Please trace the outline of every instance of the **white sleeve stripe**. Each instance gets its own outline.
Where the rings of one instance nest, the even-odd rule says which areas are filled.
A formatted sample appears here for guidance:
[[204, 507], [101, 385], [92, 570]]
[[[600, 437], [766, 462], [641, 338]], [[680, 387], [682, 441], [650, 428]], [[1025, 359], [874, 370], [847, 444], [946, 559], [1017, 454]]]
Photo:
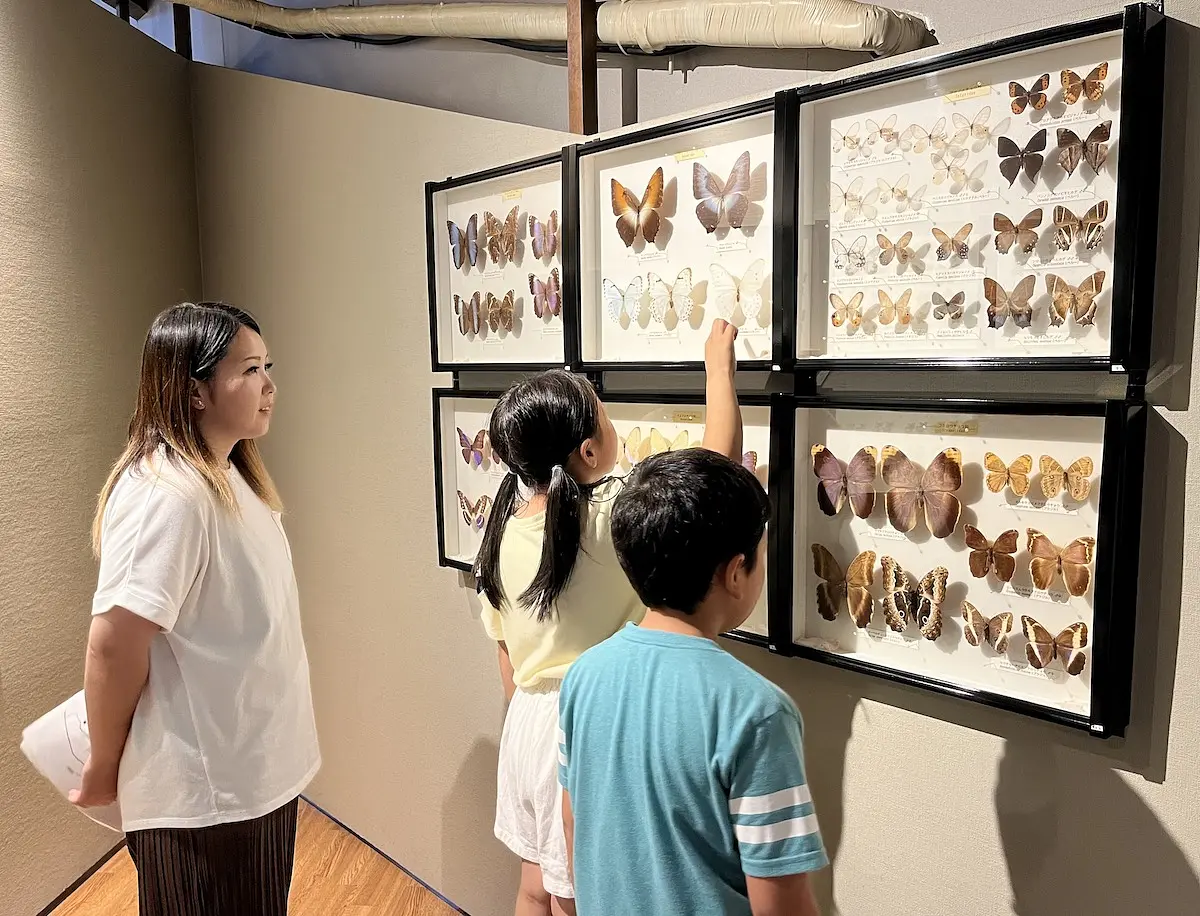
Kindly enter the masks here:
[[818, 833], [819, 829], [816, 814], [810, 814], [802, 817], [793, 818], [772, 824], [753, 826], [734, 824], [734, 830], [739, 843], [753, 845], [771, 843], [789, 839], [808, 836]]
[[812, 802], [809, 786], [803, 784], [765, 795], [747, 796], [729, 800], [729, 808], [731, 815], [756, 815], [765, 814]]
[[560, 750], [558, 753], [558, 760], [560, 765], [564, 766], [568, 766], [569, 764], [567, 756]]
[[558, 728], [558, 742], [560, 745], [564, 745], [568, 742], [565, 733], [565, 732], [562, 728]]

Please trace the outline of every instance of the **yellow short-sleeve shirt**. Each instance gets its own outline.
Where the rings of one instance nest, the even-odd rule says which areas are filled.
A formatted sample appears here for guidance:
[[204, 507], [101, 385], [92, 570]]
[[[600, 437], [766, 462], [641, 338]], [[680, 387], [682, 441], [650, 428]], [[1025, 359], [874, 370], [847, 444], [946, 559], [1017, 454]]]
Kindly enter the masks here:
[[500, 546], [500, 581], [507, 604], [501, 613], [483, 597], [482, 623], [490, 638], [505, 642], [514, 670], [515, 685], [528, 689], [563, 677], [569, 667], [583, 652], [611, 636], [627, 622], [639, 623], [646, 612], [619, 564], [612, 542], [610, 527], [611, 509], [622, 482], [615, 480], [601, 485], [593, 492], [579, 552], [571, 578], [557, 601], [555, 614], [541, 623], [533, 612], [519, 606], [516, 601], [533, 580], [541, 561], [545, 514], [508, 518]]

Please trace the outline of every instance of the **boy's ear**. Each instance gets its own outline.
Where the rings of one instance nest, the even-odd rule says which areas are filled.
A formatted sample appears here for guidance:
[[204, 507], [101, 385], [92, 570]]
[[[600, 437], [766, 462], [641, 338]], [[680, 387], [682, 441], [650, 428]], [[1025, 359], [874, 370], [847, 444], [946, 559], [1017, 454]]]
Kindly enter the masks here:
[[739, 554], [732, 558], [718, 571], [718, 575], [725, 590], [733, 597], [740, 598], [748, 580], [748, 572], [746, 568], [746, 555]]

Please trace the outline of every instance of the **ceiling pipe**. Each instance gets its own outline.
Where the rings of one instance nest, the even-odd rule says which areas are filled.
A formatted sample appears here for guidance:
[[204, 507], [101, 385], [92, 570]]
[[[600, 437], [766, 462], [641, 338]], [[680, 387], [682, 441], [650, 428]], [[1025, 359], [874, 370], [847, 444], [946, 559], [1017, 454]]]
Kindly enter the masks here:
[[[781, 49], [824, 48], [869, 52], [882, 56], [899, 54], [933, 44], [932, 32], [919, 16], [855, 0], [607, 0], [597, 11], [597, 38], [603, 43], [651, 52], [678, 45]], [[566, 5], [527, 3], [419, 3], [296, 9], [283, 8], [257, 0], [175, 0], [181, 4], [231, 21], [293, 35], [449, 38], [564, 43], [568, 37]]]

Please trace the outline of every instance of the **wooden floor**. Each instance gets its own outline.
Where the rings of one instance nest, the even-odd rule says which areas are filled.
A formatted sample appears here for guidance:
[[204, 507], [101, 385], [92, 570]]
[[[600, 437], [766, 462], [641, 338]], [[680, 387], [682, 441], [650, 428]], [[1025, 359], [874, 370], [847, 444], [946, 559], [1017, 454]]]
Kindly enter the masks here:
[[[456, 916], [456, 912], [377, 853], [315, 809], [301, 802], [295, 867], [289, 916], [428, 916]], [[127, 852], [123, 849], [54, 912], [54, 916], [137, 916], [136, 874]]]

